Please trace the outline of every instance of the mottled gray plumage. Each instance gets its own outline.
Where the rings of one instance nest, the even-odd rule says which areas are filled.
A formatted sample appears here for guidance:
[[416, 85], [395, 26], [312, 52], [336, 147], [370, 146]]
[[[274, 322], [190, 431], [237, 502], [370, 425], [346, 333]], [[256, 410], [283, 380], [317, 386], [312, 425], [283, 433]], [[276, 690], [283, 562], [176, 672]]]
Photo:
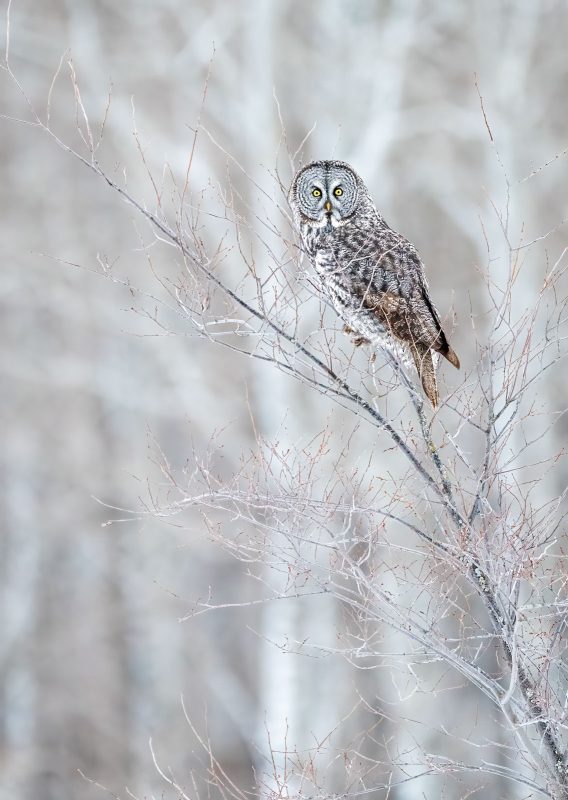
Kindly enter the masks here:
[[303, 244], [324, 289], [345, 325], [345, 331], [354, 334], [354, 343], [387, 346], [401, 356], [410, 353], [420, 376], [425, 393], [435, 407], [438, 401], [434, 353], [439, 353], [459, 369], [459, 359], [448, 343], [437, 312], [429, 298], [423, 265], [414, 246], [389, 227], [377, 210], [363, 181], [347, 163], [330, 160], [311, 162], [296, 174], [289, 193], [289, 199]]

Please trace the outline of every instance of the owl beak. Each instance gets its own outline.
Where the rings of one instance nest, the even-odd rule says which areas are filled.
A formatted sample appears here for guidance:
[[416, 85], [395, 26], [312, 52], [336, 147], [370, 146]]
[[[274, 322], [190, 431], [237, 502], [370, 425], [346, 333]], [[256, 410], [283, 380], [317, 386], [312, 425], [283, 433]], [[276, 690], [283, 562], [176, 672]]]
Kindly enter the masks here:
[[324, 208], [327, 213], [330, 213], [332, 210], [332, 205], [330, 200], [327, 200], [324, 204]]

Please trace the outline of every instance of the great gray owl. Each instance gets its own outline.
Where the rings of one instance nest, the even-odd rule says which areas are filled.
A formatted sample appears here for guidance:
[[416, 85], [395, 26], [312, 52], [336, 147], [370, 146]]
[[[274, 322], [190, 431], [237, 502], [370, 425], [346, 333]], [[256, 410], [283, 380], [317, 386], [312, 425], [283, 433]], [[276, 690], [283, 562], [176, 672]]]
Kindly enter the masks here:
[[306, 251], [322, 286], [345, 325], [344, 331], [355, 335], [354, 343], [386, 346], [402, 357], [409, 351], [421, 380], [424, 391], [434, 407], [439, 403], [433, 353], [440, 353], [458, 369], [461, 363], [447, 341], [437, 312], [429, 297], [422, 261], [413, 245], [389, 227], [376, 208], [362, 179], [346, 162], [331, 160], [310, 162], [295, 175], [289, 194], [289, 201]]

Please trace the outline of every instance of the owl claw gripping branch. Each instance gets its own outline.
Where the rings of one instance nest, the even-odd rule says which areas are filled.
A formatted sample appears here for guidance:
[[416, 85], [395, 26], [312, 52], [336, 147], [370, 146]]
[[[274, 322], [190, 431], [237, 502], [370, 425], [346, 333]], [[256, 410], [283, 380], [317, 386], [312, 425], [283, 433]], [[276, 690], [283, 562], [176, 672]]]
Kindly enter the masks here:
[[296, 174], [289, 193], [289, 200], [305, 249], [325, 291], [345, 325], [345, 330], [355, 335], [354, 343], [388, 347], [399, 356], [411, 355], [426, 395], [434, 407], [439, 404], [434, 354], [439, 353], [458, 369], [460, 364], [443, 331], [438, 313], [430, 299], [422, 262], [413, 245], [389, 227], [377, 210], [363, 181], [347, 163], [331, 160], [310, 162]]

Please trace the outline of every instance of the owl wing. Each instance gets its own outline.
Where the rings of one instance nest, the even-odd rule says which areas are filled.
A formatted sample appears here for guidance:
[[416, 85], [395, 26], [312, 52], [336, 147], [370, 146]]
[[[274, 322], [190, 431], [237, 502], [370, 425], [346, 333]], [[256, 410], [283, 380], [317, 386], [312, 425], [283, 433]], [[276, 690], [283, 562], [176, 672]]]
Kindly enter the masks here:
[[458, 369], [460, 368], [460, 362], [457, 355], [450, 345], [444, 332], [442, 326], [438, 313], [435, 307], [431, 302], [425, 282], [421, 279], [420, 284], [420, 300], [423, 305], [424, 312], [429, 315], [429, 321], [435, 326], [436, 336], [434, 343], [430, 346], [437, 352], [444, 356], [452, 365]]
[[391, 292], [382, 292], [378, 293], [367, 293], [364, 300], [363, 305], [377, 315], [383, 325], [390, 330], [393, 336], [405, 342], [411, 354], [425, 393], [435, 409], [439, 400], [437, 387], [436, 372], [431, 348], [424, 340], [425, 325], [416, 323], [416, 310], [412, 308], [406, 298]]
[[438, 313], [430, 300], [426, 286], [422, 279], [414, 282], [407, 296], [388, 291], [384, 292], [371, 290], [366, 290], [362, 298], [362, 305], [375, 313], [395, 337], [406, 342], [410, 346], [415, 345], [422, 351], [434, 350], [442, 355], [456, 367], [461, 367], [457, 355], [450, 346], [444, 333]]
[[460, 365], [458, 357], [450, 346], [444, 332], [438, 313], [430, 299], [422, 262], [418, 253], [412, 244], [399, 234], [389, 229], [383, 232], [381, 243], [381, 253], [370, 273], [370, 279], [364, 289], [361, 300], [363, 305], [376, 313], [391, 331], [394, 336], [408, 343], [412, 342], [440, 353], [458, 369]]

